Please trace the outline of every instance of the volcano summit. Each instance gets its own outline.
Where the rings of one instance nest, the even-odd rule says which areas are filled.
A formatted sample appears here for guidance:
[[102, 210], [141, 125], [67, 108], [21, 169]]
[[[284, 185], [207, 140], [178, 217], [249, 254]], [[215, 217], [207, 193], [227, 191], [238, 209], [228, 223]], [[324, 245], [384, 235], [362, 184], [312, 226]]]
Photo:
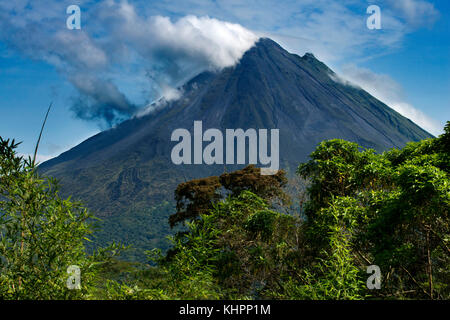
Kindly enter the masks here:
[[186, 83], [182, 88], [183, 95], [178, 100], [167, 102], [166, 106], [146, 115], [130, 119], [109, 130], [99, 133], [59, 156], [40, 165], [40, 170], [46, 174], [60, 179], [63, 193], [81, 200], [99, 216], [104, 219], [100, 241], [122, 240], [140, 249], [148, 249], [156, 246], [164, 247], [164, 238], [169, 232], [167, 221], [168, 215], [174, 212], [173, 193], [177, 185], [184, 181], [242, 168], [244, 165], [177, 165], [171, 162], [171, 151], [177, 142], [170, 141], [172, 132], [178, 128], [185, 128], [193, 134], [194, 121], [202, 121], [203, 129], [217, 128], [223, 132], [230, 128], [279, 130], [279, 167], [292, 174], [299, 163], [307, 160], [308, 156], [320, 141], [336, 138], [348, 140], [380, 152], [393, 147], [403, 147], [407, 142], [429, 138], [430, 134], [360, 88], [334, 81], [334, 72], [308, 52], [302, 57], [288, 52], [270, 39], [261, 39], [245, 53], [237, 65], [223, 69], [219, 72], [203, 72]]

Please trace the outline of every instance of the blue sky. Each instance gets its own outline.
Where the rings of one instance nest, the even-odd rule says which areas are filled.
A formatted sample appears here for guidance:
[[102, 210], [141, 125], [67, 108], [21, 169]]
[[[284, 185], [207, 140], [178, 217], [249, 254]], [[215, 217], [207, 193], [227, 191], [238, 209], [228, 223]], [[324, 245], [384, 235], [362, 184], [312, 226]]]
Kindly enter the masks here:
[[[319, 0], [274, 1], [202, 0], [168, 1], [82, 1], [0, 0], [0, 136], [23, 141], [19, 151], [25, 154], [32, 153], [46, 109], [52, 100], [54, 105], [48, 121], [39, 153], [41, 161], [57, 155], [92, 135], [142, 111], [148, 104], [162, 95], [177, 97], [176, 87], [195, 74], [206, 69], [218, 69], [235, 63], [246, 49], [260, 36], [270, 37], [292, 52], [300, 54], [311, 52], [337, 72], [341, 77], [358, 85], [434, 134], [442, 132], [445, 121], [450, 120], [450, 1], [401, 0], [360, 1], [356, 0], [331, 1]], [[66, 7], [75, 3], [81, 7], [81, 30], [68, 30], [66, 26]], [[372, 4], [379, 5], [381, 12], [381, 30], [370, 30], [366, 27], [367, 7]]]

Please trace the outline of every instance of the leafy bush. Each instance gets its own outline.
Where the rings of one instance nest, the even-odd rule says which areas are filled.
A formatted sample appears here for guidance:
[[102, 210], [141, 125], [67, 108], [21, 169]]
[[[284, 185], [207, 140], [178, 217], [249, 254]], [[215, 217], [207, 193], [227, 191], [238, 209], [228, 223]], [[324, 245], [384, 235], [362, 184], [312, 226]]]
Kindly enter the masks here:
[[[84, 243], [93, 232], [92, 215], [79, 203], [58, 197], [58, 185], [54, 179], [39, 177], [31, 160], [18, 156], [15, 150], [17, 145], [14, 141], [4, 140], [0, 137], [0, 298], [7, 299], [78, 299], [91, 297], [91, 290], [95, 283], [100, 263], [110, 258], [120, 247], [115, 245], [108, 248], [98, 250], [93, 256], [87, 256], [84, 250]], [[81, 270], [81, 286], [79, 290], [68, 290], [66, 283], [70, 275], [66, 271], [70, 265], [77, 265]]]

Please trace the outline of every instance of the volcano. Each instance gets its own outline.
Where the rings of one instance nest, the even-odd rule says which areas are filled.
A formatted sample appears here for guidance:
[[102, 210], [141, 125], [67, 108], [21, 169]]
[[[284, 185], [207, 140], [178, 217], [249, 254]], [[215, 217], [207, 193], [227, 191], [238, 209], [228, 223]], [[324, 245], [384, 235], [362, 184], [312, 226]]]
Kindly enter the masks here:
[[106, 131], [99, 133], [59, 156], [40, 165], [41, 172], [59, 179], [63, 195], [70, 195], [81, 200], [102, 219], [103, 231], [99, 233], [98, 242], [116, 240], [131, 244], [137, 248], [136, 257], [140, 260], [142, 250], [157, 247], [165, 248], [165, 236], [170, 233], [166, 219], [174, 210], [173, 196], [176, 185], [187, 180], [218, 174], [244, 167], [241, 165], [175, 165], [171, 160], [171, 151], [176, 143], [170, 140], [174, 129], [185, 128], [193, 133], [194, 121], [202, 121], [203, 129], [216, 128], [224, 131], [231, 128], [278, 129], [280, 168], [292, 175], [299, 163], [306, 161], [309, 155], [322, 140], [338, 138], [355, 142], [362, 146], [381, 152], [393, 147], [402, 148], [407, 142], [430, 138], [430, 134], [360, 88], [336, 81], [336, 74], [310, 52], [302, 56], [289, 53], [272, 40], [263, 38], [247, 51], [236, 65], [217, 72], [202, 72], [180, 88], [182, 96], [174, 101], [159, 100], [150, 107], [153, 111], [132, 118]]

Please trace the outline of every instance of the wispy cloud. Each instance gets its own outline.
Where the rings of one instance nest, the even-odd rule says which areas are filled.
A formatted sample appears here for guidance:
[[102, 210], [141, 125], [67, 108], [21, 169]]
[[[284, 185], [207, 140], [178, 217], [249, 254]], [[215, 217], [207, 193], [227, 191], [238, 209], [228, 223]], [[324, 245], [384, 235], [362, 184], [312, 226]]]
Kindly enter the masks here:
[[393, 12], [400, 16], [410, 27], [414, 28], [424, 26], [430, 26], [439, 18], [440, 14], [433, 4], [427, 1], [421, 0], [386, 0], [387, 4], [392, 8]]
[[419, 110], [408, 102], [404, 95], [401, 85], [389, 76], [385, 74], [377, 74], [365, 68], [358, 67], [352, 64], [343, 65], [339, 74], [340, 79], [334, 79], [337, 80], [344, 81], [346, 84], [355, 86], [356, 85], [362, 88], [375, 97], [389, 106], [393, 109], [414, 122], [432, 134], [437, 135], [441, 133], [442, 129], [440, 123], [432, 119]]
[[[36, 156], [36, 164], [40, 164], [53, 158], [57, 156], [56, 154], [54, 155], [49, 155], [39, 154], [39, 152]], [[18, 156], [22, 156], [24, 159], [28, 159], [30, 157], [32, 160], [34, 155], [35, 154], [27, 154], [19, 153]]]
[[[155, 82], [157, 94], [168, 94], [167, 100], [174, 99], [176, 91], [172, 88], [196, 73], [207, 69], [215, 70], [234, 65], [258, 38], [255, 34], [240, 25], [208, 17], [198, 17], [190, 15], [176, 19], [160, 16], [147, 16], [126, 1], [106, 1], [96, 4], [83, 1], [82, 30], [68, 30], [65, 26], [67, 2], [43, 1], [0, 2], [0, 41], [5, 42], [10, 47], [34, 59], [42, 60], [56, 67], [78, 91], [78, 96], [73, 98], [71, 109], [77, 117], [86, 120], [100, 121], [108, 126], [134, 115], [145, 102], [138, 103], [129, 98], [130, 93], [124, 88], [134, 86], [123, 82], [123, 78], [134, 78], [132, 82], [141, 84], [147, 80], [148, 95], [154, 94]], [[159, 96], [147, 97], [153, 100]]]
[[[206, 69], [215, 70], [235, 64], [246, 50], [250, 48], [259, 36], [269, 36], [290, 51], [301, 54], [310, 51], [326, 63], [332, 66], [351, 61], [356, 63], [375, 56], [386, 54], [401, 45], [405, 35], [417, 28], [432, 25], [440, 14], [429, 1], [421, 0], [338, 1], [320, 0], [247, 0], [191, 0], [179, 1], [163, 0], [151, 2], [107, 0], [99, 3], [86, 0], [75, 1], [82, 7], [82, 30], [67, 30], [65, 26], [66, 8], [74, 1], [38, 0], [19, 0], [14, 1], [0, 1], [0, 41], [5, 43], [11, 48], [34, 59], [42, 60], [56, 67], [78, 91], [71, 107], [77, 117], [87, 120], [101, 121], [109, 126], [125, 118], [132, 116], [164, 94], [170, 95], [169, 99], [177, 96], [173, 89], [195, 74]], [[366, 28], [366, 7], [372, 3], [380, 5], [382, 12], [382, 29], [375, 32]], [[144, 99], [136, 99], [135, 90], [144, 91]]]
[[[400, 46], [405, 36], [419, 27], [432, 25], [440, 15], [430, 1], [420, 0], [388, 0], [366, 1], [344, 0], [339, 1], [321, 0], [286, 0], [282, 1], [272, 0], [249, 0], [245, 1], [237, 0], [187, 0], [180, 2], [162, 0], [146, 9], [150, 12], [165, 12], [180, 15], [190, 12], [197, 15], [204, 15], [208, 14], [223, 20], [235, 22], [247, 27], [259, 34], [273, 38], [289, 49], [301, 54], [308, 51], [314, 52], [316, 56], [328, 63], [344, 60], [366, 59], [371, 56], [376, 56], [396, 47]], [[366, 20], [369, 16], [365, 11], [370, 4], [376, 4], [381, 7], [382, 17], [382, 29], [375, 32], [366, 28]]]

